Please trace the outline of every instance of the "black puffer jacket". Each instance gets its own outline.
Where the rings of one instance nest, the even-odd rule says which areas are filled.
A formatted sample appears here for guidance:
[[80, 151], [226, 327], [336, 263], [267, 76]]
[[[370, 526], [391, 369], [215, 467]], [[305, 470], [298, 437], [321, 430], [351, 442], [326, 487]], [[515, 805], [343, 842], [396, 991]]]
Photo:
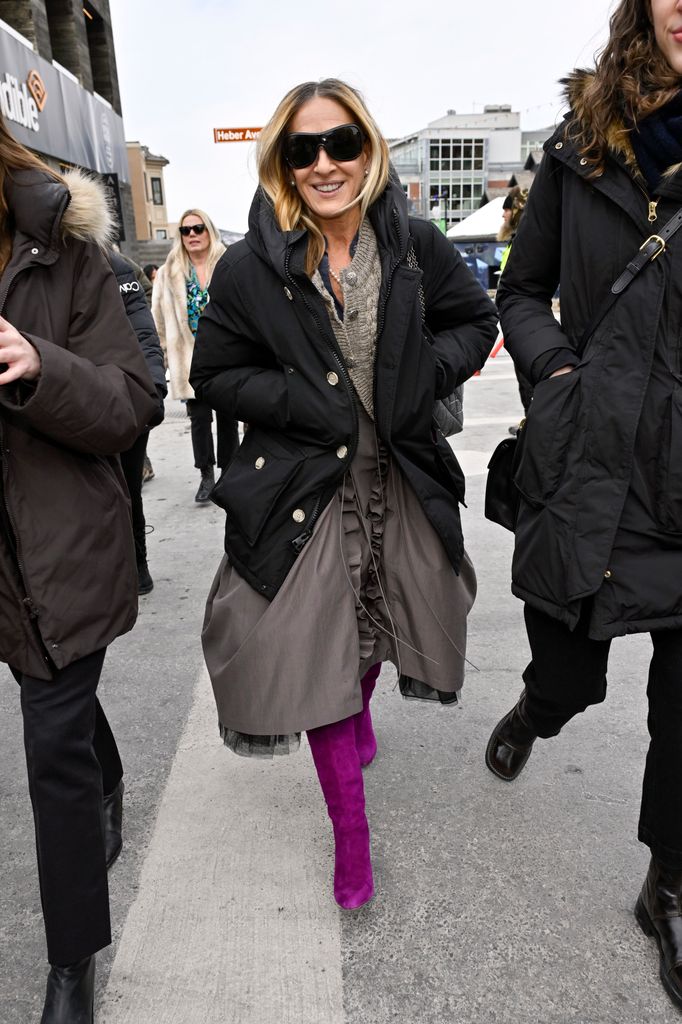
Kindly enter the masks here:
[[167, 387], [164, 358], [155, 324], [140, 276], [142, 272], [133, 261], [112, 249], [108, 255], [115, 274], [129, 321], [136, 334], [151, 377], [156, 388], [159, 400], [158, 410], [149, 425], [153, 427], [161, 423], [164, 417], [164, 399], [167, 394]]
[[[226, 549], [237, 570], [263, 595], [272, 598], [308, 539], [319, 516], [341, 480], [357, 449], [358, 419], [354, 391], [320, 296], [304, 270], [306, 234], [279, 231], [269, 203], [259, 190], [251, 210], [247, 239], [230, 247], [217, 266], [210, 285], [210, 300], [199, 326], [190, 379], [198, 398], [227, 415], [251, 425], [236, 457], [218, 487], [227, 511]], [[433, 399], [449, 393], [483, 365], [496, 335], [496, 311], [451, 245], [431, 224], [408, 219], [402, 188], [391, 184], [369, 214], [378, 242], [383, 274], [379, 303], [374, 407], [377, 430], [412, 486], [456, 569], [463, 549], [458, 503], [464, 498], [464, 478], [446, 439], [432, 428]], [[418, 293], [421, 273], [406, 266], [410, 234], [423, 272], [426, 312], [424, 327]]]
[[[647, 238], [663, 225], [682, 205], [682, 176], [679, 172], [665, 181], [654, 210], [630, 154], [613, 151], [600, 178], [588, 179], [589, 168], [560, 127], [548, 143], [497, 297], [506, 344], [519, 368], [535, 386], [516, 482], [522, 494], [513, 565], [513, 591], [517, 596], [573, 627], [585, 598], [595, 594], [591, 636], [604, 639], [621, 634], [682, 625], [682, 377], [680, 361], [680, 325], [682, 321], [682, 234], [676, 235], [662, 255], [642, 271], [599, 326], [579, 361], [574, 351], [584, 331], [604, 303], [611, 286]], [[561, 327], [551, 313], [551, 297], [561, 283]], [[549, 373], [566, 362], [576, 367], [571, 373], [548, 379]]]

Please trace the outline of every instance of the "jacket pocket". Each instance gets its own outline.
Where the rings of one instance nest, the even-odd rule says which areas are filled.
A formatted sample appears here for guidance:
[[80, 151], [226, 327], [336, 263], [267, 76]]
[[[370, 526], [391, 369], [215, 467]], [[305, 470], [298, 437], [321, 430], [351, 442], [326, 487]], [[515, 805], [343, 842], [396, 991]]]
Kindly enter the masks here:
[[535, 387], [531, 404], [522, 434], [521, 450], [514, 475], [514, 483], [527, 502], [536, 507], [541, 507], [551, 498], [558, 488], [563, 476], [567, 450], [574, 431], [574, 423], [580, 399], [580, 371], [574, 370], [541, 382]]
[[682, 389], [678, 385], [671, 395], [665, 413], [657, 470], [656, 491], [656, 517], [659, 525], [664, 531], [672, 533], [682, 533]]
[[247, 430], [236, 456], [211, 492], [211, 500], [225, 510], [230, 521], [244, 537], [250, 546], [255, 545], [279, 498], [304, 464], [307, 456], [300, 449], [256, 427]]

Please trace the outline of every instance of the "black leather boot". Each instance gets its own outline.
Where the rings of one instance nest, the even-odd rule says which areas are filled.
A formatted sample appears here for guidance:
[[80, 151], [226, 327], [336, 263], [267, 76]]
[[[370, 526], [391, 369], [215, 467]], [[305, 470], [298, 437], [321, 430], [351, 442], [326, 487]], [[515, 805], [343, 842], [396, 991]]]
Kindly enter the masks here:
[[122, 848], [122, 825], [124, 784], [122, 779], [111, 794], [103, 796], [106, 862], [107, 870], [111, 867], [118, 857]]
[[500, 778], [506, 781], [512, 781], [518, 777], [527, 762], [537, 735], [524, 713], [525, 703], [525, 690], [515, 707], [507, 713], [494, 729], [486, 748], [485, 759], [488, 768]]
[[138, 584], [138, 595], [145, 595], [149, 593], [153, 590], [154, 586], [153, 580], [150, 574], [146, 560], [137, 564]]
[[667, 993], [676, 1005], [682, 1009], [682, 869], [674, 870], [667, 869], [652, 858], [647, 876], [635, 908], [636, 919], [645, 934], [656, 939], [659, 948], [660, 966], [660, 978]]
[[94, 1014], [95, 955], [93, 955], [77, 963], [62, 967], [52, 966], [48, 975], [46, 995], [41, 1024], [94, 1024]]
[[201, 474], [201, 480], [199, 488], [195, 496], [195, 501], [199, 503], [204, 503], [209, 501], [210, 497], [210, 493], [215, 483], [214, 470], [212, 466], [200, 470]]

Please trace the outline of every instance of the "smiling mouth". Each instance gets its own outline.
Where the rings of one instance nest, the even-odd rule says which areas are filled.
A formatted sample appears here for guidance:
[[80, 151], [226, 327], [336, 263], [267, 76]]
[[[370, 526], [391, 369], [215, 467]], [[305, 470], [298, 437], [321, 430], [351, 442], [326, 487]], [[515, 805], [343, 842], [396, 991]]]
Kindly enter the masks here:
[[313, 187], [315, 190], [324, 194], [333, 194], [342, 188], [342, 183], [331, 183], [329, 184], [324, 184], [314, 185]]

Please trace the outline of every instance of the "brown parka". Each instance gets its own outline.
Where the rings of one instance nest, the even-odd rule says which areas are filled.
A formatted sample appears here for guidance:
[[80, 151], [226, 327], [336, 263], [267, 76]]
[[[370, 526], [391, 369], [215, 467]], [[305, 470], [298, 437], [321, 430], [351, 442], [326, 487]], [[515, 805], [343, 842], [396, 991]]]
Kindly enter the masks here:
[[129, 448], [156, 410], [158, 401], [136, 337], [127, 319], [115, 277], [101, 248], [110, 240], [111, 219], [101, 186], [77, 173], [67, 176], [67, 187], [40, 171], [14, 171], [5, 186], [13, 242], [11, 259], [0, 279], [0, 313], [34, 345], [41, 358], [41, 370], [36, 382], [0, 386], [0, 659], [28, 674], [49, 680], [53, 671], [104, 646], [134, 625], [137, 612], [137, 579], [128, 496], [116, 453]]

